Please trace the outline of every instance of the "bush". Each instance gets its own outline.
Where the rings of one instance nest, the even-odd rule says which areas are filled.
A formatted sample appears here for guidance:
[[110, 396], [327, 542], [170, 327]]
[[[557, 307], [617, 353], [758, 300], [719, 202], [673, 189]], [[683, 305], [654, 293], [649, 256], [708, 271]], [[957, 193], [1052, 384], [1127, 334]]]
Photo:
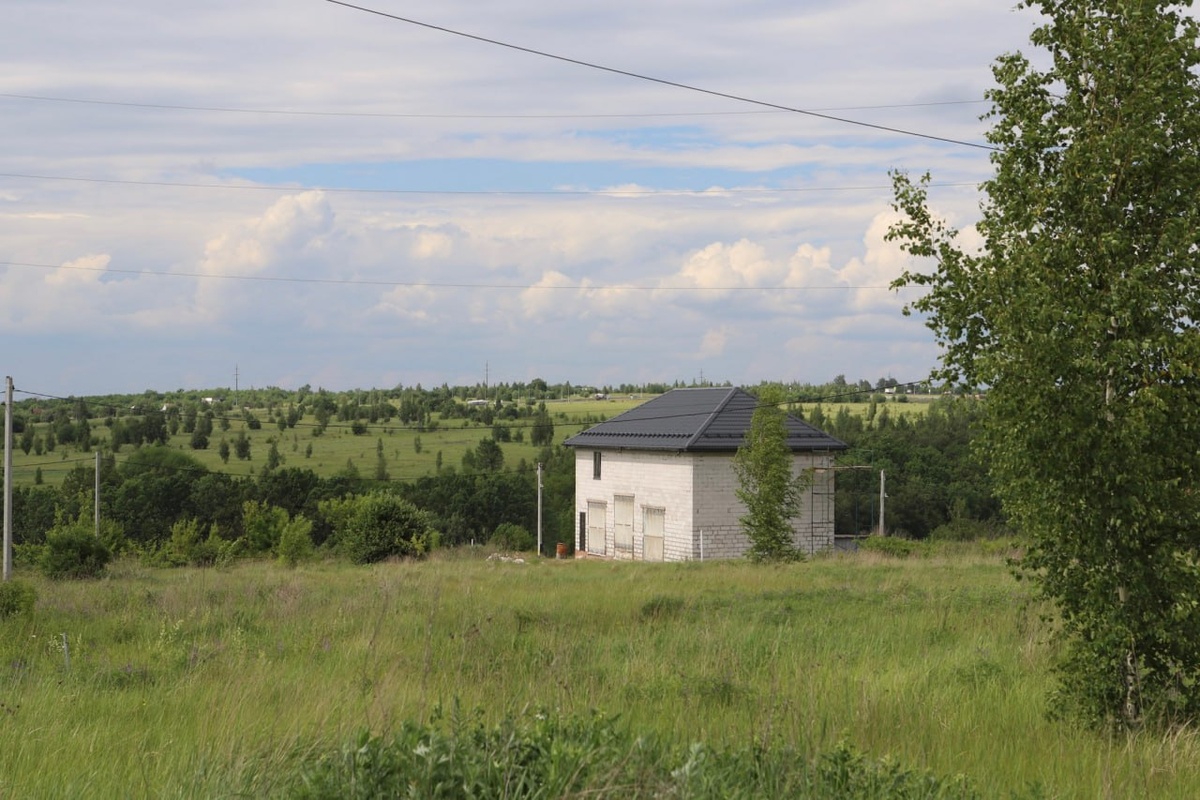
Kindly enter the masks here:
[[699, 743], [679, 743], [652, 735], [642, 735], [597, 714], [587, 717], [566, 717], [530, 711], [487, 726], [481, 714], [469, 715], [456, 711], [447, 720], [438, 714], [427, 724], [405, 721], [387, 737], [366, 732], [332, 750], [309, 750], [293, 774], [283, 776], [282, 795], [299, 798], [454, 797], [703, 797], [906, 798], [926, 800], [964, 800], [981, 796], [964, 776], [947, 778], [888, 759], [872, 760], [845, 743], [815, 757], [781, 745], [712, 747]]
[[928, 555], [929, 548], [926, 543], [895, 537], [873, 535], [859, 541], [859, 549], [863, 551], [876, 552], [899, 558], [905, 558], [911, 555]]
[[535, 537], [522, 526], [512, 523], [501, 523], [495, 530], [489, 541], [489, 546], [497, 549], [511, 551], [532, 551], [536, 545]]
[[41, 559], [40, 570], [50, 579], [77, 579], [96, 578], [103, 574], [111, 557], [109, 550], [83, 522], [64, 525], [57, 525], [47, 532], [47, 543]]
[[173, 566], [211, 566], [217, 561], [219, 548], [221, 543], [218, 537], [215, 524], [210, 527], [206, 539], [202, 534], [199, 520], [193, 519], [176, 521], [171, 530], [171, 537], [166, 546], [164, 556], [167, 563]]
[[353, 512], [342, 520], [343, 529], [335, 532], [341, 552], [354, 563], [372, 563], [395, 557], [421, 556], [435, 545], [438, 538], [430, 515], [403, 498], [380, 492], [375, 492], [353, 499]]
[[314, 554], [314, 547], [312, 537], [313, 523], [303, 516], [297, 516], [286, 524], [281, 534], [277, 549], [280, 562], [289, 567], [294, 567], [300, 563], [311, 559]]
[[930, 540], [935, 541], [971, 541], [992, 540], [1012, 536], [1013, 532], [1005, 526], [995, 521], [984, 521], [968, 518], [957, 518], [934, 529], [930, 534]]
[[29, 616], [32, 612], [37, 598], [36, 589], [31, 584], [18, 580], [10, 580], [0, 583], [0, 619], [21, 615]]

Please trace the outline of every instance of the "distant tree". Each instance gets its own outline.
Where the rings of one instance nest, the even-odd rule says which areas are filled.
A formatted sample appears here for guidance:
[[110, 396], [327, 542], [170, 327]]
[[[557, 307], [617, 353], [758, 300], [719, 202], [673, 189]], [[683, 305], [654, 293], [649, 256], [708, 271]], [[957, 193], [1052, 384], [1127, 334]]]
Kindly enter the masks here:
[[231, 452], [230, 447], [226, 439], [222, 438], [220, 441], [218, 449], [218, 453], [223, 463], [228, 463]]
[[530, 433], [530, 442], [536, 447], [542, 447], [552, 443], [554, 436], [554, 424], [544, 402], [539, 402], [537, 411], [534, 417]]
[[193, 450], [203, 450], [208, 448], [209, 442], [208, 436], [203, 433], [199, 428], [194, 428], [190, 440], [190, 445]]
[[794, 544], [793, 518], [800, 513], [804, 478], [793, 471], [794, 457], [787, 444], [786, 415], [778, 406], [783, 397], [778, 391], [764, 391], [755, 410], [743, 444], [735, 454], [733, 462], [739, 485], [735, 492], [748, 511], [739, 519], [751, 543], [748, 555], [752, 560], [769, 561], [793, 560], [799, 556]]
[[238, 435], [234, 441], [234, 451], [237, 458], [241, 460], [249, 460], [251, 457], [251, 444], [244, 431], [239, 430]]
[[494, 472], [503, 469], [504, 461], [503, 451], [494, 439], [486, 438], [481, 440], [475, 449], [474, 467], [483, 472]]
[[279, 450], [276, 442], [272, 440], [264, 467], [264, 472], [268, 473], [280, 467], [284, 462], [284, 458]]
[[35, 435], [32, 425], [27, 425], [21, 435], [20, 442], [20, 447], [25, 455], [29, 454], [35, 442]]
[[383, 446], [382, 438], [377, 439], [376, 457], [376, 461], [373, 478], [377, 481], [384, 482], [389, 480], [390, 476], [387, 469], [387, 463]]
[[144, 414], [141, 423], [141, 434], [144, 441], [149, 443], [166, 444], [169, 438], [167, 422], [163, 412], [156, 410], [151, 410]]

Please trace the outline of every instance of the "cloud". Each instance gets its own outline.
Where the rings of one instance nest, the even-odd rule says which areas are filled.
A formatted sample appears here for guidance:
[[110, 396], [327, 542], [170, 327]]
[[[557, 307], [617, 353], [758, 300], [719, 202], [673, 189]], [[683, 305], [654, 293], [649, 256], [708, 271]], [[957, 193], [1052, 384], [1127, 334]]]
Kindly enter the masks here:
[[[836, 373], [923, 372], [937, 353], [921, 323], [898, 316], [905, 296], [881, 290], [910, 263], [883, 235], [890, 220], [887, 169], [931, 170], [936, 184], [975, 183], [990, 172], [985, 152], [712, 97], [483, 45], [323, 3], [213, 1], [165, 15], [149, 0], [130, 0], [118, 9], [69, 0], [53, 15], [35, 0], [13, 0], [0, 35], [6, 66], [0, 92], [98, 102], [60, 102], [2, 97], [7, 146], [0, 156], [0, 251], [8, 261], [59, 268], [0, 266], [0, 304], [14, 368], [61, 395], [228, 381], [230, 352], [240, 352], [264, 384], [322, 383], [336, 389], [419, 375], [427, 383], [475, 375], [484, 360], [511, 374], [581, 382], [689, 378], [698, 360], [715, 380], [826, 379]], [[422, 11], [429, 22], [765, 101], [970, 141], [982, 139], [981, 106], [968, 102], [982, 99], [995, 55], [1023, 47], [1034, 15], [985, 0], [940, 0], [902, 7], [876, 0], [846, 3], [648, 4], [628, 0], [549, 6], [542, 0], [514, 0], [501, 6], [447, 0]], [[931, 188], [931, 201], [970, 236], [978, 211], [974, 187]], [[101, 331], [116, 359], [82, 359], [49, 334]]]
[[93, 254], [71, 260], [49, 274], [43, 279], [46, 285], [54, 287], [79, 286], [93, 286], [99, 283], [102, 272], [111, 263], [111, 256], [104, 254]]

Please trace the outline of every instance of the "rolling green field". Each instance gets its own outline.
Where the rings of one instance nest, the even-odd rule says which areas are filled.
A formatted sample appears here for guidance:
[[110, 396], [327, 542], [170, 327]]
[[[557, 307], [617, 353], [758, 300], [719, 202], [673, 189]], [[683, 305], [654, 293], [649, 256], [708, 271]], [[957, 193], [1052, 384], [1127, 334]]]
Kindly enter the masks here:
[[865, 553], [770, 567], [738, 563], [653, 564], [571, 560], [504, 563], [470, 550], [445, 552], [430, 560], [357, 567], [330, 562], [289, 570], [263, 561], [219, 569], [154, 570], [123, 561], [102, 581], [50, 583], [22, 573], [40, 592], [33, 617], [0, 619], [0, 796], [76, 797], [89, 796], [201, 797], [269, 794], [305, 760], [343, 746], [362, 730], [386, 733], [407, 720], [423, 721], [456, 702], [493, 720], [531, 708], [562, 715], [619, 714], [619, 724], [681, 744], [784, 746], [815, 755], [846, 741], [866, 753], [945, 776], [963, 775], [984, 797], [1200, 797], [1200, 745], [1194, 732], [1109, 738], [1045, 718], [1051, 647], [1027, 585], [1013, 581], [1001, 557], [966, 547], [932, 559], [896, 560]]
[[[262, 422], [261, 430], [249, 430], [241, 419], [232, 419], [228, 432], [216, 426], [207, 449], [193, 450], [190, 446], [190, 435], [181, 431], [170, 438], [169, 445], [191, 455], [211, 471], [250, 476], [263, 470], [271, 443], [275, 443], [287, 466], [310, 469], [325, 478], [353, 464], [365, 478], [372, 476], [377, 465], [377, 444], [381, 441], [391, 480], [411, 480], [436, 471], [438, 453], [442, 453], [442, 465], [460, 467], [464, 453], [492, 434], [492, 427], [459, 419], [437, 420], [437, 430], [422, 431], [393, 419], [391, 423], [370, 425], [364, 435], [354, 435], [348, 422], [331, 422], [321, 435], [313, 435], [318, 427], [312, 414], [304, 416], [295, 427], [282, 431], [270, 420], [265, 409], [251, 409]], [[600, 420], [609, 418], [645, 402], [649, 397], [616, 396], [608, 400], [547, 401], [547, 408], [555, 425], [555, 442], [559, 442]], [[92, 464], [92, 451], [60, 443], [53, 452], [25, 453], [14, 447], [13, 472], [15, 485], [32, 485], [40, 468], [43, 483], [56, 486], [76, 464]], [[529, 443], [530, 419], [504, 421], [516, 438], [519, 431], [525, 440], [502, 443], [506, 467], [516, 467], [523, 458], [529, 465], [537, 460], [538, 449]], [[218, 451], [222, 437], [231, 444], [241, 430], [251, 442], [251, 459], [242, 461], [232, 455], [227, 463], [221, 461]], [[891, 416], [922, 414], [927, 407], [926, 402], [886, 403]], [[865, 415], [870, 404], [822, 404], [823, 412], [831, 419], [843, 407], [855, 415]], [[110, 440], [110, 432], [101, 419], [93, 419], [92, 435], [104, 443]], [[117, 455], [118, 463], [134, 449], [125, 445]], [[35, 432], [44, 433], [48, 425], [34, 425]], [[812, 404], [802, 407], [810, 415]]]

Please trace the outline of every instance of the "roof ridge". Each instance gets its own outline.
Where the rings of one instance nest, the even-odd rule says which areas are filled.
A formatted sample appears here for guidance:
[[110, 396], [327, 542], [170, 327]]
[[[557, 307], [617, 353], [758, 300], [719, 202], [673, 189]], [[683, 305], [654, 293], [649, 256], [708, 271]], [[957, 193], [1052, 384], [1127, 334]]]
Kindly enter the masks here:
[[725, 397], [714, 409], [698, 428], [689, 438], [682, 449], [686, 451], [706, 432], [708, 428], [729, 403], [736, 394], [741, 390], [736, 387], [731, 387], [728, 391]]

